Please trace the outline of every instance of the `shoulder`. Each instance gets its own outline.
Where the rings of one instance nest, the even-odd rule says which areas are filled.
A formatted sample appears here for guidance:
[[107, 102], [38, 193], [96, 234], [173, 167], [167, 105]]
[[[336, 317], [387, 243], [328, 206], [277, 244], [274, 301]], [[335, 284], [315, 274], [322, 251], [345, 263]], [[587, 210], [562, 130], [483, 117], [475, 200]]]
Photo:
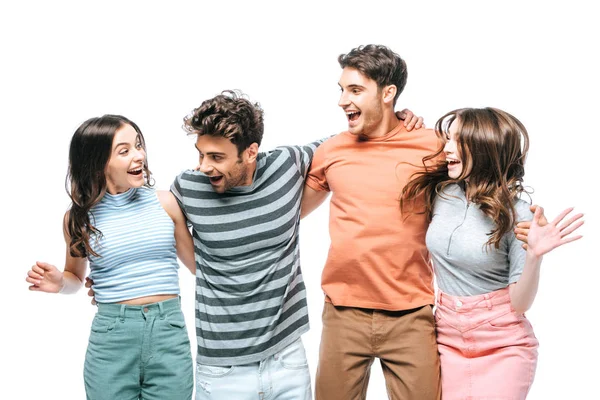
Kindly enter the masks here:
[[530, 220], [533, 218], [533, 214], [530, 209], [530, 204], [526, 201], [522, 199], [517, 199], [514, 204], [515, 211], [517, 215], [517, 219], [520, 221], [526, 220]]
[[426, 148], [433, 152], [438, 150], [440, 146], [440, 141], [437, 135], [433, 129], [425, 128], [420, 128], [412, 131], [415, 139], [419, 142]]
[[163, 190], [157, 190], [156, 194], [160, 204], [170, 217], [174, 220], [181, 215], [181, 210], [177, 201], [177, 200], [172, 192]]
[[454, 202], [457, 201], [464, 201], [465, 197], [465, 194], [462, 188], [456, 183], [451, 183], [440, 189], [437, 198], [441, 198], [445, 200], [449, 199]]

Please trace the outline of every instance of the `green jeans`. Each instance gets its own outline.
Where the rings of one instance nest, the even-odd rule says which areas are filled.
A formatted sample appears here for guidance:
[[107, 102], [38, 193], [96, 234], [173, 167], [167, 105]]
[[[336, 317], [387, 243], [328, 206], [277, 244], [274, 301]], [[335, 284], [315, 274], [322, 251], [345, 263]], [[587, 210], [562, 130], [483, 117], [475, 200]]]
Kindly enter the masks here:
[[188, 335], [180, 305], [180, 298], [175, 298], [160, 302], [139, 306], [133, 306], [118, 304], [98, 304], [98, 310], [93, 321], [84, 366], [84, 381], [88, 400], [131, 400], [135, 399], [154, 400], [188, 400], [192, 398], [193, 384], [193, 366]]

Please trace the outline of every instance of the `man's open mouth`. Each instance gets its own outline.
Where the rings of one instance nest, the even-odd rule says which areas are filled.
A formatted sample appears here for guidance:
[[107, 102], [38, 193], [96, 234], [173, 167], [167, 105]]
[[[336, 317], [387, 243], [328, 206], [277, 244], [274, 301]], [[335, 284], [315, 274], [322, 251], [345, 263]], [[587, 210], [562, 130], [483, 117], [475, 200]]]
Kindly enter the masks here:
[[361, 112], [357, 111], [353, 111], [349, 112], [346, 112], [347, 117], [349, 121], [356, 121], [360, 116]]
[[221, 182], [223, 178], [223, 176], [209, 176], [209, 179], [212, 185], [217, 184]]

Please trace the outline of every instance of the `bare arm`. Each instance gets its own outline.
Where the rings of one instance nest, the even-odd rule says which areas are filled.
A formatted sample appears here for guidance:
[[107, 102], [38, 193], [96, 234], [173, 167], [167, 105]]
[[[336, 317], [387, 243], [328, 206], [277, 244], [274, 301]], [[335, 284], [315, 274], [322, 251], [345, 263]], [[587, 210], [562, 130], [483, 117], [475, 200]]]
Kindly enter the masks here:
[[158, 191], [157, 193], [160, 203], [171, 218], [175, 225], [175, 236], [177, 256], [191, 273], [195, 275], [196, 271], [195, 254], [193, 240], [189, 230], [187, 226], [185, 218], [174, 195], [169, 191]]
[[576, 214], [563, 223], [562, 221], [573, 209], [571, 208], [564, 210], [556, 219], [544, 226], [541, 226], [542, 211], [540, 206], [536, 210], [529, 229], [527, 254], [522, 275], [516, 283], [510, 285], [509, 289], [512, 307], [518, 313], [523, 313], [529, 309], [533, 303], [539, 286], [540, 271], [543, 255], [564, 244], [580, 239], [582, 235], [568, 236], [581, 226], [584, 221], [578, 221], [584, 214]]
[[303, 218], [309, 214], [325, 201], [329, 194], [329, 192], [325, 191], [318, 191], [313, 189], [309, 186], [305, 184], [302, 197], [301, 204], [301, 213], [300, 217]]
[[66, 244], [66, 251], [65, 266], [62, 272], [54, 265], [39, 261], [29, 269], [26, 281], [31, 284], [28, 290], [55, 293], [71, 294], [77, 292], [81, 287], [85, 278], [87, 267], [87, 259], [78, 257], [71, 256], [69, 248], [70, 238], [66, 230], [68, 215], [68, 211], [63, 220], [64, 227], [63, 231]]

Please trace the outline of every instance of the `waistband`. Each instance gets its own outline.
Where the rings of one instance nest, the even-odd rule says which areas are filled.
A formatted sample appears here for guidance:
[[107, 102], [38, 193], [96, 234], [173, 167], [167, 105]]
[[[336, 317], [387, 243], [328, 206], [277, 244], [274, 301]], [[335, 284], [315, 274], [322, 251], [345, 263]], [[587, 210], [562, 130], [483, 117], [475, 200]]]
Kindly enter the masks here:
[[181, 299], [180, 296], [159, 302], [142, 305], [131, 305], [111, 303], [98, 303], [97, 308], [98, 306], [97, 314], [113, 317], [120, 317], [121, 319], [130, 318], [134, 318], [143, 319], [151, 315], [158, 315], [162, 317], [168, 312], [176, 310], [181, 310]]
[[511, 304], [510, 299], [509, 288], [508, 287], [484, 294], [469, 296], [453, 296], [439, 291], [436, 297], [438, 305], [448, 308], [457, 312], [464, 312], [479, 308], [486, 308], [491, 309], [495, 306], [505, 304]]

